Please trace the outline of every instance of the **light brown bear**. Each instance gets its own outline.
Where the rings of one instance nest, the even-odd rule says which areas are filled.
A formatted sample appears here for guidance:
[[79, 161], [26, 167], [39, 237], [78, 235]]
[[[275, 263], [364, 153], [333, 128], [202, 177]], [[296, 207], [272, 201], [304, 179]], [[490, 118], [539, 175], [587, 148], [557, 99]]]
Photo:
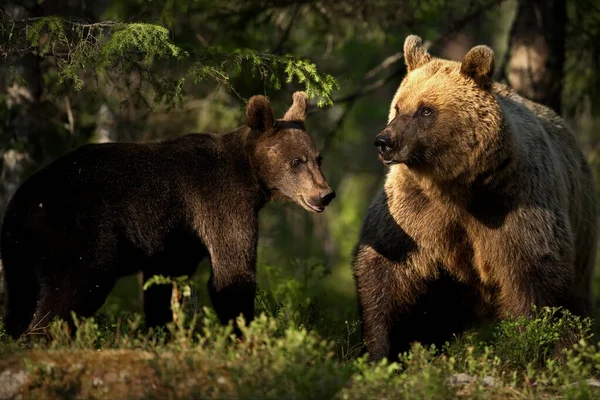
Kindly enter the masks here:
[[592, 284], [596, 242], [596, 210], [592, 174], [572, 132], [557, 114], [545, 107], [522, 98], [511, 89], [493, 81], [494, 53], [488, 46], [475, 46], [460, 63], [432, 57], [423, 46], [420, 37], [412, 35], [405, 39], [404, 54], [407, 72], [392, 101], [387, 125], [377, 136], [375, 142], [381, 161], [389, 167], [385, 183], [369, 207], [355, 252], [354, 271], [366, 345], [372, 359], [394, 358], [414, 341], [439, 345], [472, 324], [489, 317], [531, 315], [532, 306], [561, 306], [580, 316], [594, 315]]

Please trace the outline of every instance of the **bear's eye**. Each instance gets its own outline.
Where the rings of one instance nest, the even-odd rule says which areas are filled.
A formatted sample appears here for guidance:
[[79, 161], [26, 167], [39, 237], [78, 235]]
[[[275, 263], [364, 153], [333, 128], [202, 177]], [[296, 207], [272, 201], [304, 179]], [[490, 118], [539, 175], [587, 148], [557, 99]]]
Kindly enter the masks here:
[[294, 158], [292, 162], [292, 166], [296, 168], [303, 164], [304, 160], [303, 162], [302, 158]]
[[425, 116], [425, 117], [429, 116], [433, 113], [432, 109], [427, 107], [423, 107], [422, 109], [421, 107], [420, 114], [421, 116]]

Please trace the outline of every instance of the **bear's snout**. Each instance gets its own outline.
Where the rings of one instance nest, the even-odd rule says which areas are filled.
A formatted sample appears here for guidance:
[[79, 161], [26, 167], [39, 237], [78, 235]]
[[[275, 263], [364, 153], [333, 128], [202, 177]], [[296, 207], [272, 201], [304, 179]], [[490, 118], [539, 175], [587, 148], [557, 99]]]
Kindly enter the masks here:
[[336, 193], [335, 192], [332, 188], [328, 188], [328, 189], [320, 193], [321, 205], [326, 206], [330, 204], [332, 200], [336, 197]]
[[390, 133], [386, 129], [376, 136], [376, 139], [374, 143], [377, 149], [377, 152], [380, 158], [384, 163], [384, 164], [388, 165], [394, 162], [392, 159], [392, 153], [394, 149], [394, 142], [391, 137]]
[[387, 153], [392, 150], [393, 146], [393, 143], [391, 139], [388, 135], [378, 135], [376, 138], [374, 145], [377, 147], [377, 151], [382, 155], [386, 154]]

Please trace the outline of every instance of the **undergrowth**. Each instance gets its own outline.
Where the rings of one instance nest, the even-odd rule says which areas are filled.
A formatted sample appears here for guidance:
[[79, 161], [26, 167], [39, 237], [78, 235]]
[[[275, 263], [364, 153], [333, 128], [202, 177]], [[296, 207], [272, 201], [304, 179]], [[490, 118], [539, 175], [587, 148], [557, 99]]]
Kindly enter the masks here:
[[143, 328], [143, 318], [136, 314], [113, 315], [108, 318], [76, 320], [77, 334], [71, 336], [64, 321], [53, 321], [44, 335], [34, 335], [18, 342], [10, 341], [0, 328], [0, 398], [80, 398], [193, 399], [200, 398], [305, 399], [364, 399], [368, 398], [441, 399], [460, 397], [482, 399], [513, 398], [599, 398], [600, 349], [590, 339], [590, 323], [560, 309], [545, 308], [537, 310], [535, 319], [508, 318], [496, 325], [488, 339], [474, 331], [465, 333], [440, 349], [415, 343], [410, 352], [400, 355], [399, 361], [371, 363], [361, 351], [359, 321], [342, 319], [350, 314], [333, 316], [323, 312], [325, 293], [322, 283], [327, 272], [318, 265], [311, 265], [309, 274], [303, 276], [277, 276], [277, 285], [267, 287], [260, 292], [256, 303], [259, 314], [250, 325], [241, 318], [237, 320], [244, 337], [240, 340], [234, 335], [232, 325], [222, 326], [210, 307], [198, 307], [192, 300], [194, 290], [188, 280], [157, 277], [149, 284], [169, 284], [174, 286], [173, 309], [175, 320], [166, 330], [148, 331]]

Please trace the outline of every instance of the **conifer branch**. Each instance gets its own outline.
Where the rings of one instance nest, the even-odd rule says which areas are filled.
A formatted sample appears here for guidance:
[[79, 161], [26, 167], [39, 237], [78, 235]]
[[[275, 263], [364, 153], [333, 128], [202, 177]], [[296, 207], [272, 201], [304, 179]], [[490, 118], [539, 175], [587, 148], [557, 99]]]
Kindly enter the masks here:
[[1, 13], [2, 23], [0, 30], [0, 58], [17, 57], [29, 54], [50, 58], [55, 61], [61, 83], [72, 82], [77, 91], [84, 85], [83, 73], [92, 71], [96, 75], [118, 71], [126, 73], [137, 71], [154, 93], [155, 102], [175, 103], [182, 98], [184, 81], [191, 80], [196, 84], [206, 79], [210, 79], [236, 93], [230, 82], [230, 77], [241, 72], [256, 75], [274, 89], [281, 88], [280, 74], [284, 71], [286, 83], [297, 82], [303, 85], [309, 97], [317, 97], [319, 106], [331, 104], [331, 93], [339, 87], [337, 81], [330, 75], [320, 73], [313, 62], [290, 55], [278, 55], [247, 49], [228, 49], [217, 46], [210, 46], [197, 49], [174, 43], [168, 30], [160, 25], [111, 21], [92, 23], [55, 17], [30, 18], [21, 20], [13, 20], [5, 13]]

